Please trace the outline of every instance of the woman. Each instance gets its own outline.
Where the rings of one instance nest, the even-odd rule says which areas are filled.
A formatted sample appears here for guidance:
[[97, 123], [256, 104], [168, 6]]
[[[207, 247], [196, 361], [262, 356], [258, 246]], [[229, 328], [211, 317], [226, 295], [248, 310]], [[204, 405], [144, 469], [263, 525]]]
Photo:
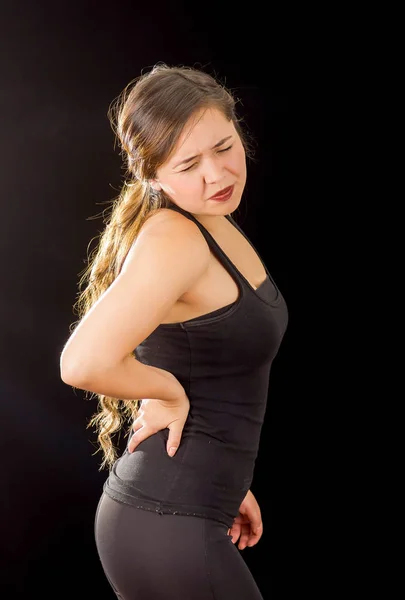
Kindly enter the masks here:
[[[110, 468], [95, 518], [95, 538], [103, 569], [118, 598], [125, 600], [258, 600], [263, 597], [239, 550], [256, 544], [264, 532], [260, 509], [250, 488], [266, 406], [270, 370], [287, 326], [287, 307], [267, 268], [231, 214], [239, 207], [245, 185], [248, 143], [235, 112], [235, 100], [227, 89], [210, 75], [197, 69], [159, 64], [127, 85], [109, 112], [126, 161], [128, 177], [110, 215], [99, 244], [80, 282], [88, 284], [76, 303], [80, 318], [61, 355], [61, 377], [66, 383], [98, 395], [100, 408], [89, 424], [97, 426], [103, 466]], [[112, 440], [127, 419], [134, 432], [120, 458]]]

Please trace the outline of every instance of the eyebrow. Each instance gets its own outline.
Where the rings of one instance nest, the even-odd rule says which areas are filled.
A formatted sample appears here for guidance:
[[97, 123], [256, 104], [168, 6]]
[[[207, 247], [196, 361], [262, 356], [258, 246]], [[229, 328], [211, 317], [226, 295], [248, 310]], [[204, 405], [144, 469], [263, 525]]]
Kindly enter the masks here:
[[[186, 164], [194, 160], [200, 156], [200, 154], [184, 159], [172, 167], [175, 169], [181, 165]], [[232, 134], [222, 139], [214, 145], [211, 149], [215, 149], [223, 144], [231, 138], [232, 138]]]

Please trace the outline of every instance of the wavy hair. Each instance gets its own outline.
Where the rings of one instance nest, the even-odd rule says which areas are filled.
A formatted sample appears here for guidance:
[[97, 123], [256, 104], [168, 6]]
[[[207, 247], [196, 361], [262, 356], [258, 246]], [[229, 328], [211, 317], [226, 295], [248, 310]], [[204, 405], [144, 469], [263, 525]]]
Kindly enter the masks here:
[[[154, 191], [147, 181], [155, 178], [157, 170], [170, 156], [188, 120], [200, 109], [217, 108], [227, 119], [232, 121], [241, 139], [247, 157], [253, 157], [253, 147], [247, 133], [242, 130], [241, 123], [235, 112], [236, 100], [228, 88], [215, 77], [194, 67], [179, 66], [171, 67], [163, 63], [157, 63], [151, 70], [131, 80], [110, 105], [107, 114], [122, 156], [125, 170], [124, 181], [120, 192], [103, 212], [103, 222], [105, 226], [99, 236], [97, 245], [87, 256], [85, 269], [81, 272], [73, 312], [79, 317], [69, 328], [71, 333], [94, 304], [113, 282], [119, 274], [125, 259], [142, 226], [149, 217], [161, 208], [168, 208], [173, 203], [163, 191]], [[98, 410], [90, 419], [87, 427], [94, 427], [97, 434], [97, 452], [102, 451], [102, 460], [100, 469], [111, 468], [117, 457], [117, 449], [112, 441], [125, 422], [131, 423], [137, 416], [140, 400], [123, 400], [100, 394], [91, 394], [98, 398]]]

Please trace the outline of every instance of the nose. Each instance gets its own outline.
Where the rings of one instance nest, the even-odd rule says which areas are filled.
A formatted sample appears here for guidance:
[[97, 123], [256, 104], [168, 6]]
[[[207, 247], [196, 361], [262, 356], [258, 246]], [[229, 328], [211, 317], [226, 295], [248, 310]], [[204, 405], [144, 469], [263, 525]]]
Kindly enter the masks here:
[[206, 184], [212, 184], [219, 183], [224, 177], [224, 170], [220, 162], [213, 159], [207, 158], [204, 165], [204, 177]]

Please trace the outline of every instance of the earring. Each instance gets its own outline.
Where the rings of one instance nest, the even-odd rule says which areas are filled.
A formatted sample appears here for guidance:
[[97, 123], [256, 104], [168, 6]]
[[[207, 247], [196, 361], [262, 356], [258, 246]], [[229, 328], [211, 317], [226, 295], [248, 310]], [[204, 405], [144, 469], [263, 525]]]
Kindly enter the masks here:
[[161, 189], [161, 187], [159, 183], [158, 183], [154, 180], [149, 180], [149, 184], [155, 192], [159, 192]]

